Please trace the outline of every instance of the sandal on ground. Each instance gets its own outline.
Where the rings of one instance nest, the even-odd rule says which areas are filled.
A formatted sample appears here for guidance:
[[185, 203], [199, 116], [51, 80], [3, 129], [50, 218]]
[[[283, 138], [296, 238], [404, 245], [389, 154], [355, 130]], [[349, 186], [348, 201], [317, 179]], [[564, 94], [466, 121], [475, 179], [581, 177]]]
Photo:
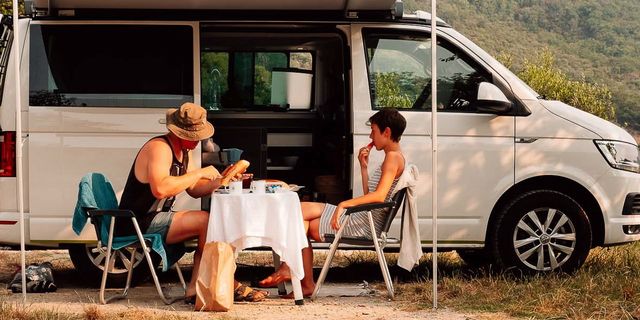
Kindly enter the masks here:
[[194, 295], [192, 296], [184, 297], [184, 303], [186, 304], [195, 305], [196, 300], [196, 296]]
[[237, 287], [234, 290], [234, 302], [240, 302], [244, 301], [249, 302], [258, 302], [264, 300], [268, 295], [269, 297], [269, 292], [267, 291], [253, 289], [249, 287], [239, 283]]

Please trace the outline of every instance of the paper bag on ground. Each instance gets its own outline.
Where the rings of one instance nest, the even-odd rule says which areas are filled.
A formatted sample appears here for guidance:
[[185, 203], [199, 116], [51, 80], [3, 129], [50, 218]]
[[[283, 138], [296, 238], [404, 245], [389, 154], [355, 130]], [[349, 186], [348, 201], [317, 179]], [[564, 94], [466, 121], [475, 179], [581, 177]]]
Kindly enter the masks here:
[[196, 299], [195, 310], [204, 311], [228, 311], [233, 303], [234, 275], [236, 267], [234, 253], [232, 248], [229, 244], [221, 242], [206, 243], [203, 251], [196, 283]]

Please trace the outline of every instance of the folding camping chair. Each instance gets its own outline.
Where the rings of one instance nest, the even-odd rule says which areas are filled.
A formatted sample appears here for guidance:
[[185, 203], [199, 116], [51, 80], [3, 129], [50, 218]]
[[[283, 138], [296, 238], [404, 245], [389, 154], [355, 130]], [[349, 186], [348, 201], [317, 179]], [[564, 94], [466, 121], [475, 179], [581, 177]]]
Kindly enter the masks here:
[[[80, 184], [79, 203], [82, 203], [80, 198], [85, 198], [84, 203], [89, 205], [82, 206], [81, 209], [94, 226], [98, 240], [98, 249], [106, 251], [100, 290], [100, 303], [105, 304], [112, 300], [126, 298], [130, 288], [136, 256], [136, 249], [142, 248], [158, 293], [165, 304], [170, 304], [184, 297], [169, 297], [165, 295], [157, 277], [150, 254], [150, 250], [154, 250], [161, 256], [163, 263], [163, 271], [168, 270], [169, 264], [164, 242], [160, 234], [143, 234], [132, 211], [113, 208], [113, 204], [117, 204], [112, 186], [105, 176], [99, 173], [90, 173], [83, 177]], [[114, 264], [117, 251], [123, 248], [131, 250], [131, 260], [126, 266], [128, 273], [125, 287], [121, 293], [105, 299], [105, 288], [109, 270]], [[136, 231], [136, 235], [128, 236], [114, 236], [115, 218], [123, 219], [130, 218]], [[180, 268], [177, 263], [173, 263], [184, 290], [186, 290], [186, 285]], [[110, 208], [96, 208], [98, 202], [102, 205], [109, 204]], [[86, 202], [86, 198], [91, 199]]]
[[[325, 261], [321, 272], [317, 281], [315, 289], [311, 297], [312, 301], [315, 299], [325, 279], [336, 251], [340, 243], [355, 245], [364, 245], [369, 246], [373, 245], [377, 254], [383, 277], [388, 291], [388, 295], [390, 299], [394, 299], [394, 290], [388, 266], [383, 251], [387, 244], [399, 244], [402, 239], [388, 238], [387, 233], [400, 207], [402, 206], [406, 192], [406, 187], [396, 192], [391, 201], [382, 203], [365, 204], [348, 208], [342, 213], [347, 217], [335, 236], [332, 234], [325, 234], [325, 242], [331, 242], [330, 251]], [[362, 237], [341, 237], [345, 226], [350, 222], [351, 214], [356, 212], [367, 212], [372, 238]], [[371, 209], [390, 208], [382, 229], [376, 232], [371, 211]], [[403, 208], [402, 218], [404, 218], [404, 206]]]

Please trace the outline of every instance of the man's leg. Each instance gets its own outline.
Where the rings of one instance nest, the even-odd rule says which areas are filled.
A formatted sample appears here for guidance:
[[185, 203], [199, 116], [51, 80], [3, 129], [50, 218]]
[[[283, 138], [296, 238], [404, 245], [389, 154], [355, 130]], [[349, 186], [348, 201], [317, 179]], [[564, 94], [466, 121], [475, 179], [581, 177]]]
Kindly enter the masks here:
[[198, 239], [197, 248], [194, 257], [194, 265], [191, 280], [188, 285], [185, 296], [189, 297], [195, 295], [195, 285], [202, 253], [205, 243], [209, 217], [209, 213], [205, 211], [181, 211], [174, 214], [173, 218], [166, 237], [166, 242], [169, 244], [179, 243], [196, 238]]

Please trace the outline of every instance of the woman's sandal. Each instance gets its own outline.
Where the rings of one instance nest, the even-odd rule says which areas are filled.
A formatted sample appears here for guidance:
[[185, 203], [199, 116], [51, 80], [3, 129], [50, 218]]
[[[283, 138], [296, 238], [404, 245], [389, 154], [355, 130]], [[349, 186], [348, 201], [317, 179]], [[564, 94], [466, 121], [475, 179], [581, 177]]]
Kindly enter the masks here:
[[239, 284], [234, 290], [234, 302], [240, 302], [244, 301], [249, 302], [258, 302], [263, 300], [269, 296], [269, 292], [260, 290], [253, 289], [249, 287], [239, 283]]
[[196, 301], [196, 297], [194, 294], [193, 296], [185, 297], [184, 298], [184, 303], [186, 304], [195, 305]]

